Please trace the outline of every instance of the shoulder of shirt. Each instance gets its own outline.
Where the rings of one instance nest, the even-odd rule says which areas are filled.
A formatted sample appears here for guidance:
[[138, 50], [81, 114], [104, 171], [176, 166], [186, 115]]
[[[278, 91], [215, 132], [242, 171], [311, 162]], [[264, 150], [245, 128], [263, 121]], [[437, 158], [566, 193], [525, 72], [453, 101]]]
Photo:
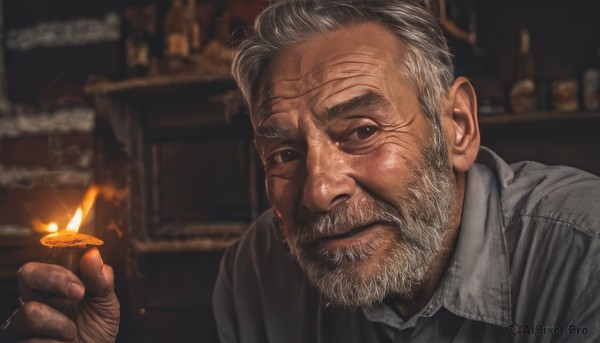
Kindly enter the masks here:
[[507, 224], [521, 217], [528, 217], [534, 219], [559, 222], [568, 228], [576, 230], [600, 240], [600, 177], [575, 168], [564, 166], [550, 166], [535, 162], [526, 161], [504, 166], [510, 169], [497, 172], [500, 178], [504, 219]]
[[597, 296], [600, 285], [597, 278], [591, 277], [600, 271], [600, 177], [571, 167], [546, 165], [530, 161], [520, 162], [509, 165], [491, 151], [483, 149], [478, 157], [478, 167], [482, 167], [495, 174], [489, 180], [497, 183], [500, 199], [499, 205], [502, 215], [501, 221], [505, 242], [501, 250], [506, 257], [509, 275], [511, 310], [515, 322], [568, 322], [583, 325], [588, 321], [595, 321], [600, 307]]

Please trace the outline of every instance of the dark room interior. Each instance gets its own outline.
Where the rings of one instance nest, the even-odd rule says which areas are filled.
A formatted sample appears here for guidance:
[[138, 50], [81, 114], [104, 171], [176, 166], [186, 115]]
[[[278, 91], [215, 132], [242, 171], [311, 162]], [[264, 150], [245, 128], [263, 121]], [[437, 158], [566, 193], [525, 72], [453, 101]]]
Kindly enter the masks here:
[[[91, 234], [104, 242], [100, 249], [105, 262], [115, 269], [115, 289], [120, 300], [122, 314], [118, 342], [218, 342], [211, 300], [220, 260], [226, 248], [242, 235], [255, 217], [269, 209], [262, 164], [254, 148], [252, 128], [245, 105], [230, 74], [231, 56], [268, 0], [3, 0], [1, 9], [0, 96], [0, 320], [8, 317], [19, 305], [18, 269], [26, 262], [47, 260], [50, 251], [39, 240], [57, 227], [66, 227], [80, 206], [84, 212], [80, 233]], [[456, 74], [470, 78], [478, 95], [481, 142], [509, 162], [532, 160], [552, 165], [570, 165], [600, 176], [600, 47], [599, 2], [595, 0], [446, 0], [445, 32], [454, 56]], [[519, 108], [512, 98], [523, 60], [523, 44], [527, 44], [527, 73], [535, 87], [529, 108]], [[173, 43], [180, 31], [185, 30], [184, 43]], [[426, 1], [435, 13], [437, 1]]]

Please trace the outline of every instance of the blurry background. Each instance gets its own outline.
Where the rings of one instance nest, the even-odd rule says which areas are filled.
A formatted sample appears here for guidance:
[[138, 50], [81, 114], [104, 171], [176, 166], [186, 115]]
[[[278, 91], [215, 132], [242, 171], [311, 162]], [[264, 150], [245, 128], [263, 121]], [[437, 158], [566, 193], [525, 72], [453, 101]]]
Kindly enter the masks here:
[[[0, 318], [6, 318], [18, 304], [17, 268], [27, 261], [42, 261], [49, 252], [38, 243], [43, 234], [35, 223], [57, 222], [62, 228], [73, 214], [86, 189], [94, 183], [115, 190], [99, 197], [92, 215], [81, 230], [106, 240], [102, 250], [105, 261], [115, 267], [117, 291], [122, 302], [123, 316], [119, 342], [216, 342], [211, 295], [221, 253], [243, 232], [254, 217], [269, 206], [263, 190], [262, 170], [251, 143], [251, 132], [244, 106], [228, 72], [234, 47], [243, 38], [255, 16], [270, 2], [259, 0], [52, 0], [3, 0], [2, 5], [0, 68]], [[600, 175], [600, 47], [599, 2], [594, 0], [423, 0], [440, 19], [454, 52], [457, 74], [471, 78], [478, 92], [482, 141], [510, 162], [527, 159], [553, 164], [569, 164]]]

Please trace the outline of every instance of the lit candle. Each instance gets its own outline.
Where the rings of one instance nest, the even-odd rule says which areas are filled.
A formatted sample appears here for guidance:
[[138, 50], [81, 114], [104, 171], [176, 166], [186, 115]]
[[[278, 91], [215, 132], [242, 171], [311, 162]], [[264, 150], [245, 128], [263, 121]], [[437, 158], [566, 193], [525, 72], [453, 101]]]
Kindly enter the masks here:
[[84, 253], [90, 248], [103, 245], [103, 241], [93, 236], [77, 232], [90, 211], [99, 192], [98, 186], [92, 186], [86, 193], [80, 206], [64, 231], [58, 231], [58, 226], [54, 223], [47, 225], [49, 234], [40, 239], [41, 244], [51, 249], [46, 262], [60, 265], [68, 269], [77, 274], [79, 271], [79, 262]]
[[79, 233], [63, 232], [56, 232], [43, 237], [40, 241], [42, 245], [51, 248], [50, 252], [46, 260], [46, 262], [60, 265], [68, 269], [77, 274], [79, 271], [79, 261], [83, 255], [89, 248], [102, 245], [103, 241], [93, 236]]

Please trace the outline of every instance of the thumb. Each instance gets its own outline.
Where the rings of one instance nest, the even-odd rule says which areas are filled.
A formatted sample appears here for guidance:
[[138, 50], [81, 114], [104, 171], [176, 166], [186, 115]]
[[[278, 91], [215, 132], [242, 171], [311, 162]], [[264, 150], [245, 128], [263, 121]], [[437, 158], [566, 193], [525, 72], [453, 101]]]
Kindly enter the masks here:
[[104, 264], [99, 251], [97, 248], [92, 248], [82, 256], [80, 263], [80, 270], [81, 278], [86, 288], [86, 295], [99, 296], [107, 296], [114, 290], [114, 277], [112, 269], [110, 266]]

